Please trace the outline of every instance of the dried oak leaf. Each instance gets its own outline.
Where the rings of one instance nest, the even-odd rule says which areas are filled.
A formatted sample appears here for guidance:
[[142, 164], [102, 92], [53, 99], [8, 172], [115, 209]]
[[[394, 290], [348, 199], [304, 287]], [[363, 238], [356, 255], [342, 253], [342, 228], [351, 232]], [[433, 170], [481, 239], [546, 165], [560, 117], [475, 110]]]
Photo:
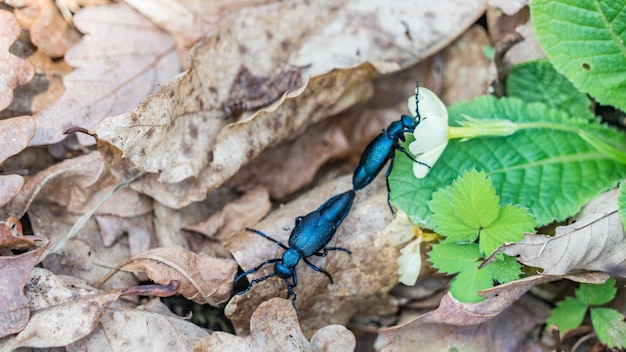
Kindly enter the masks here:
[[[28, 144], [33, 137], [35, 132], [35, 124], [33, 118], [30, 116], [19, 116], [21, 117], [16, 117], [0, 120], [0, 165], [8, 158], [13, 155], [17, 154], [28, 146]], [[2, 64], [0, 61], [0, 70]], [[0, 76], [0, 85], [2, 80]], [[2, 94], [0, 86], [0, 95]]]
[[202, 256], [189, 251], [181, 247], [170, 247], [168, 248], [155, 248], [135, 255], [123, 261], [119, 264], [97, 283], [96, 286], [105, 281], [118, 270], [144, 272], [152, 281], [162, 284], [166, 284], [173, 280], [177, 280], [181, 282], [177, 293], [199, 304], [207, 303], [216, 306], [226, 301], [230, 296], [234, 277], [237, 271], [237, 265], [231, 260]]
[[0, 184], [2, 185], [0, 188], [0, 207], [2, 207], [6, 204], [18, 194], [22, 188], [24, 184], [24, 178], [19, 175], [10, 174], [8, 175], [0, 175]]
[[[300, 312], [299, 319], [305, 336], [311, 336], [314, 331], [329, 324], [345, 324], [356, 313], [389, 314], [396, 309], [395, 303], [387, 293], [397, 283], [396, 260], [399, 254], [399, 243], [394, 242], [394, 236], [380, 235], [391, 222], [391, 214], [386, 206], [387, 193], [383, 176], [357, 194], [351, 210], [328, 245], [332, 247], [343, 247], [352, 251], [351, 256], [342, 251], [332, 251], [325, 257], [314, 257], [308, 258], [313, 264], [329, 272], [335, 281], [331, 284], [326, 276], [309, 268], [303, 261], [297, 268], [298, 285], [294, 290], [297, 295], [296, 305]], [[296, 216], [303, 216], [318, 208], [327, 198], [352, 188], [350, 176], [345, 176], [314, 189], [272, 213], [263, 221], [253, 227], [286, 244]], [[274, 297], [286, 297], [286, 287], [282, 279], [271, 278], [254, 286], [247, 294], [234, 296], [226, 307], [226, 315], [233, 323], [238, 334], [248, 333], [250, 316], [260, 303]], [[227, 239], [225, 244], [244, 271], [252, 268], [267, 259], [280, 258], [284, 251], [274, 243], [251, 232], [243, 232]], [[273, 265], [266, 265], [263, 269], [247, 276], [251, 280], [273, 272]]]
[[[159, 84], [179, 72], [179, 67], [173, 44], [170, 38], [155, 26], [122, 2], [110, 5], [85, 8], [74, 17], [74, 24], [85, 34], [81, 40], [66, 53], [65, 60], [77, 69], [63, 78], [66, 90], [63, 96], [53, 104], [34, 116], [37, 126], [35, 137], [30, 141], [30, 146], [56, 143], [64, 138], [62, 131], [67, 128], [79, 125], [88, 128], [103, 117], [123, 113], [137, 106], [140, 101], [155, 91]], [[82, 144], [94, 144], [91, 137], [77, 136]]]
[[179, 317], [168, 311], [166, 307], [162, 307], [160, 313], [147, 310], [118, 307], [112, 307], [102, 316], [96, 329], [84, 338], [67, 346], [67, 350], [72, 352], [87, 351], [191, 351], [197, 342], [208, 335], [207, 331], [192, 323]]
[[[564, 278], [574, 281], [599, 284], [608, 279], [608, 275], [599, 273], [584, 274], [567, 276], [538, 275], [518, 280], [486, 290], [478, 292], [486, 299], [479, 303], [466, 303], [455, 300], [448, 292], [442, 299], [439, 307], [435, 310], [421, 315], [402, 325], [380, 330], [379, 334], [385, 347], [380, 350], [385, 352], [409, 350], [411, 347], [426, 351], [446, 350], [464, 345], [463, 350], [474, 351], [490, 350], [495, 342], [501, 347], [494, 350], [520, 350], [514, 345], [536, 325], [545, 322], [549, 308], [536, 309], [537, 302], [530, 303], [522, 302], [519, 308], [515, 304], [532, 286]], [[500, 325], [513, 325], [514, 329], [501, 336], [497, 332]], [[509, 336], [516, 336], [509, 341]]]
[[10, 53], [9, 49], [20, 33], [21, 29], [16, 19], [12, 13], [8, 11], [0, 9], [0, 111], [10, 105], [13, 99], [13, 91], [18, 85], [22, 85], [30, 81], [34, 75], [34, 70], [32, 66], [24, 60]]
[[98, 225], [104, 246], [108, 247], [114, 245], [123, 235], [128, 235], [128, 243], [131, 255], [148, 250], [153, 242], [152, 235], [154, 233], [153, 222], [153, 215], [149, 214], [132, 217], [124, 217], [113, 215], [94, 215]]
[[556, 228], [554, 237], [540, 234], [526, 234], [522, 241], [503, 245], [502, 250], [505, 254], [516, 257], [523, 264], [544, 269], [542, 274], [557, 275], [563, 275], [578, 270], [595, 271], [626, 271], [626, 240], [624, 228], [618, 213], [617, 198], [618, 188], [601, 195], [583, 208], [574, 223]]
[[80, 39], [80, 33], [64, 19], [52, 0], [8, 0], [7, 3], [11, 6], [15, 8], [16, 16], [23, 27], [29, 31], [31, 40], [34, 45], [47, 56], [54, 58], [59, 58]]
[[104, 292], [92, 291], [66, 286], [61, 280], [45, 269], [35, 268], [31, 273], [29, 282], [26, 286], [26, 291], [30, 301], [31, 317], [26, 326], [20, 333], [13, 338], [3, 342], [11, 346], [10, 348], [27, 347], [42, 348], [66, 346], [88, 335], [97, 325], [99, 320], [120, 296], [120, 292]]
[[[13, 256], [0, 256], [0, 273], [3, 283], [0, 287], [0, 338], [21, 331], [26, 325], [29, 319], [30, 313], [29, 302], [24, 294], [24, 287], [34, 266], [38, 263], [41, 255], [49, 242], [46, 241], [37, 249]], [[4, 222], [0, 222], [0, 238], [7, 231], [7, 227]]]
[[216, 332], [198, 342], [194, 348], [195, 352], [220, 350], [221, 351], [305, 351], [309, 352], [336, 351], [353, 351], [356, 346], [356, 339], [350, 331], [341, 325], [334, 325], [326, 326], [316, 332], [310, 341], [303, 334], [298, 323], [298, 317], [289, 300], [274, 298], [259, 305], [250, 320], [250, 336], [242, 337], [222, 332]]
[[[365, 64], [351, 69], [335, 71], [311, 78], [302, 90], [286, 94], [274, 108], [262, 110], [247, 120], [230, 124], [222, 118], [221, 102], [227, 99], [230, 82], [235, 76], [236, 70], [226, 77], [229, 69], [217, 67], [207, 72], [205, 63], [198, 62], [185, 74], [177, 77], [163, 86], [160, 92], [146, 100], [133, 112], [103, 120], [94, 127], [93, 132], [98, 135], [100, 150], [116, 175], [124, 175], [128, 172], [118, 160], [122, 157], [129, 160], [140, 170], [158, 174], [147, 175], [131, 186], [170, 207], [180, 208], [192, 202], [205, 199], [208, 191], [214, 190], [233, 175], [246, 163], [261, 153], [264, 149], [285, 139], [294, 137], [308, 126], [368, 98], [371, 94], [371, 85], [367, 82], [376, 72], [371, 65]], [[227, 38], [214, 38], [197, 47], [195, 60], [211, 60], [215, 57], [220, 57], [219, 62], [236, 62], [240, 54]], [[206, 86], [207, 82], [214, 82], [212, 87]]]
[[11, 249], [25, 249], [38, 247], [35, 241], [43, 239], [33, 236], [24, 236], [23, 234], [21, 222], [15, 218], [10, 217], [5, 221], [0, 221], [0, 255], [4, 250]]

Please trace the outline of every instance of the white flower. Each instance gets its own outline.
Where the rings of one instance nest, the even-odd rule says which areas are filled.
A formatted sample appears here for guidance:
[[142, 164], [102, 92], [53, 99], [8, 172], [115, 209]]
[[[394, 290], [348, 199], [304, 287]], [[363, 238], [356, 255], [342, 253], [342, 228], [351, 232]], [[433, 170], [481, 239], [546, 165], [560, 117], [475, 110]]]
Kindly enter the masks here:
[[[420, 115], [422, 119], [420, 123], [416, 128], [414, 132], [414, 136], [416, 140], [409, 145], [409, 149], [419, 163], [413, 163], [413, 172], [416, 177], [421, 179], [425, 177], [444, 151], [448, 142], [448, 115], [446, 107], [440, 99], [431, 91], [425, 88], [419, 88], [418, 101]], [[409, 109], [413, 114], [416, 110], [416, 102], [414, 97], [410, 97], [408, 101]]]
[[409, 286], [415, 285], [421, 270], [422, 261], [421, 257], [420, 246], [423, 237], [419, 236], [409, 243], [403, 248], [400, 251], [401, 255], [397, 258], [399, 281], [403, 284]]

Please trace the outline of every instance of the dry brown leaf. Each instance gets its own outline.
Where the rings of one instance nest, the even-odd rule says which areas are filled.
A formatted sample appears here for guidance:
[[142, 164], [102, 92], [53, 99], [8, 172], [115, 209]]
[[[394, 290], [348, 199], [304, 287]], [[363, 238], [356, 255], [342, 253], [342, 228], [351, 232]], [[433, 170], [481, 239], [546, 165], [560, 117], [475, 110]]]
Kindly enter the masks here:
[[52, 58], [59, 58], [63, 56], [67, 50], [77, 42], [80, 38], [81, 34], [64, 19], [52, 0], [9, 0], [5, 2], [11, 6], [16, 8], [15, 12], [18, 19], [22, 26], [29, 31], [32, 43], [46, 55]]
[[30, 81], [34, 74], [34, 70], [32, 66], [24, 60], [10, 53], [9, 49], [20, 33], [21, 29], [16, 19], [12, 13], [8, 11], [0, 9], [0, 111], [10, 105], [13, 99], [13, 91], [18, 85], [22, 85]]
[[[159, 93], [147, 100], [134, 112], [103, 120], [94, 127], [94, 131], [103, 142], [111, 143], [141, 170], [161, 173], [157, 175], [148, 175], [132, 186], [169, 207], [179, 208], [192, 202], [205, 199], [208, 191], [215, 189], [234, 174], [239, 168], [266, 148], [294, 135], [311, 124], [332, 115], [370, 96], [372, 86], [366, 82], [376, 73], [372, 66], [366, 64], [353, 69], [337, 71], [310, 79], [305, 90], [288, 94], [275, 109], [262, 110], [246, 121], [229, 124], [222, 117], [221, 102], [216, 95], [222, 88], [214, 87], [218, 91], [212, 94], [194, 86], [201, 82], [224, 82], [224, 78], [196, 77], [200, 75], [210, 75], [193, 69], [189, 73], [169, 82]], [[196, 50], [208, 59], [224, 46], [223, 39], [200, 47]], [[224, 76], [228, 69], [221, 70], [217, 68], [210, 74]], [[104, 151], [107, 162], [111, 162], [110, 155], [114, 158], [121, 156]], [[226, 100], [230, 84], [223, 88], [224, 99]], [[204, 107], [187, 107], [193, 103]], [[188, 108], [198, 112], [189, 114]], [[234, 79], [236, 69], [229, 80]]]
[[[67, 210], [77, 213], [85, 213], [95, 207], [99, 201], [119, 183], [110, 173], [105, 166], [99, 153], [94, 152], [86, 155], [63, 161], [39, 173], [28, 180], [18, 195], [13, 198], [6, 206], [0, 209], [0, 215], [5, 216], [21, 217], [28, 208], [31, 203], [37, 199], [52, 201], [58, 204], [66, 205]], [[128, 188], [124, 188], [116, 192], [96, 213], [131, 217], [148, 213], [152, 210], [152, 200]]]
[[333, 13], [323, 19], [290, 59], [289, 63], [295, 66], [312, 65], [305, 70], [305, 75], [315, 75], [337, 68], [351, 67], [364, 61], [370, 61], [381, 73], [391, 73], [410, 66], [440, 50], [462, 33], [482, 15], [486, 7], [485, 0], [434, 2], [426, 0], [392, 1], [377, 0], [365, 2], [345, 1], [340, 4], [333, 0], [332, 5], [338, 7]]
[[105, 281], [118, 270], [144, 272], [152, 281], [162, 284], [166, 284], [173, 280], [177, 280], [181, 282], [178, 293], [191, 300], [200, 304], [206, 303], [216, 306], [226, 301], [230, 296], [233, 284], [232, 280], [237, 271], [237, 265], [231, 260], [214, 258], [198, 255], [179, 247], [171, 247], [167, 248], [155, 248], [135, 255], [123, 261], [96, 284], [96, 286]]
[[[67, 90], [62, 97], [53, 104], [35, 116], [37, 127], [35, 136], [29, 145], [40, 145], [56, 143], [64, 138], [62, 131], [68, 127], [79, 126], [88, 128], [103, 117], [117, 114], [128, 111], [133, 108], [144, 98], [155, 91], [159, 84], [179, 72], [179, 67], [171, 39], [156, 27], [123, 3], [86, 8], [75, 16], [74, 23], [85, 35], [65, 56], [65, 60], [77, 69], [63, 79]], [[80, 143], [93, 144], [93, 139], [89, 137], [79, 136]]]
[[[29, 319], [30, 313], [29, 303], [27, 299], [24, 295], [24, 287], [34, 266], [38, 263], [40, 257], [49, 242], [45, 241], [39, 248], [19, 255], [11, 256], [0, 256], [0, 273], [3, 283], [0, 287], [0, 338], [21, 331], [26, 325]], [[4, 222], [0, 223], [0, 233], [4, 233], [6, 229]]]
[[[130, 256], [128, 244], [121, 241], [110, 247], [105, 247], [100, 236], [98, 227], [94, 219], [89, 219], [73, 238], [68, 240], [55, 252], [51, 254], [51, 249], [55, 247], [60, 240], [65, 237], [81, 216], [67, 211], [65, 207], [54, 203], [43, 201], [36, 201], [30, 206], [28, 213], [34, 233], [41, 237], [50, 239], [51, 243], [42, 256], [43, 267], [59, 275], [66, 275], [75, 277], [91, 283], [96, 281], [122, 260]], [[138, 279], [130, 273], [119, 273], [102, 288], [108, 290], [123, 287], [129, 287], [138, 285]]]
[[38, 247], [36, 241], [44, 240], [36, 236], [24, 236], [21, 223], [18, 219], [9, 217], [6, 221], [0, 221], [0, 254], [7, 249], [25, 249]]
[[[485, 30], [480, 25], [475, 25], [466, 31], [454, 42], [445, 48], [440, 54], [445, 64], [445, 68], [444, 72], [445, 78], [442, 90], [443, 94], [440, 97], [445, 104], [450, 105], [458, 101], [465, 100], [470, 100], [488, 93], [488, 88], [490, 83], [489, 68], [490, 60], [484, 56], [484, 47], [491, 45], [490, 40]], [[459, 79], [465, 82], [471, 82], [472, 89], [467, 89], [467, 86], [458, 84]]]
[[618, 188], [603, 194], [585, 206], [573, 224], [557, 227], [554, 237], [540, 234], [526, 234], [522, 241], [503, 245], [502, 250], [505, 254], [516, 257], [520, 262], [528, 266], [543, 268], [543, 274], [556, 275], [563, 275], [577, 270], [596, 271], [626, 271], [626, 241], [624, 228], [618, 213], [617, 198]]
[[309, 341], [303, 334], [298, 323], [298, 317], [289, 300], [274, 298], [259, 305], [250, 320], [250, 336], [241, 337], [222, 332], [215, 332], [197, 343], [194, 352], [209, 351], [299, 351], [315, 352], [353, 351], [356, 346], [356, 340], [353, 334], [343, 326], [337, 325], [326, 326], [316, 332]]
[[170, 312], [166, 314], [139, 309], [113, 307], [102, 316], [96, 329], [86, 337], [68, 346], [66, 350], [76, 352], [85, 351], [191, 351], [196, 342], [208, 335], [207, 331], [188, 321], [176, 316]]
[[[2, 120], [0, 120], [0, 166], [9, 157], [18, 153], [28, 146], [28, 144], [33, 137], [35, 130], [35, 125], [31, 116], [20, 116]], [[0, 77], [0, 85], [2, 80]]]
[[529, 0], [488, 0], [489, 7], [496, 7], [500, 9], [504, 13], [509, 16], [513, 16], [525, 7], [529, 5]]
[[11, 174], [7, 175], [0, 175], [0, 183], [3, 187], [0, 187], [0, 207], [2, 207], [17, 195], [22, 188], [24, 184], [24, 179], [22, 176]]
[[[297, 295], [296, 305], [300, 312], [299, 319], [305, 336], [310, 336], [315, 331], [329, 324], [346, 324], [355, 313], [372, 314], [389, 314], [395, 310], [395, 303], [387, 293], [397, 283], [396, 264], [400, 244], [394, 242], [393, 236], [380, 236], [393, 217], [386, 206], [387, 193], [383, 177], [358, 193], [350, 213], [343, 222], [328, 246], [348, 248], [353, 255], [340, 251], [333, 251], [326, 257], [309, 257], [313, 264], [329, 272], [335, 281], [331, 285], [327, 277], [300, 263], [297, 274], [298, 285], [294, 290]], [[272, 213], [263, 221], [253, 227], [286, 244], [294, 223], [295, 217], [305, 215], [316, 209], [328, 198], [351, 188], [351, 177], [345, 176], [314, 189]], [[283, 280], [272, 278], [254, 286], [247, 294], [233, 296], [226, 308], [226, 315], [233, 323], [238, 334], [247, 334], [251, 314], [260, 303], [274, 297], [286, 297], [286, 287]], [[284, 251], [274, 243], [251, 232], [243, 232], [228, 239], [225, 244], [244, 271], [252, 268], [267, 259], [280, 258]], [[274, 269], [270, 264], [261, 270], [247, 276], [250, 280], [266, 275]]]
[[[433, 311], [423, 314], [408, 322], [399, 326], [381, 330], [378, 332], [386, 345], [383, 351], [404, 351], [410, 346], [417, 346], [422, 350], [431, 351], [446, 350], [455, 346], [471, 337], [476, 339], [468, 349], [479, 351], [491, 348], [491, 344], [495, 341], [504, 346], [508, 343], [518, 341], [508, 341], [508, 335], [504, 336], [502, 340], [495, 338], [492, 329], [496, 328], [515, 317], [516, 323], [521, 311], [528, 309], [529, 304], [523, 304], [526, 308], [510, 308], [532, 287], [539, 284], [565, 278], [574, 281], [598, 284], [608, 280], [608, 275], [599, 273], [579, 274], [581, 275], [561, 276], [539, 275], [518, 280], [486, 290], [478, 292], [486, 299], [479, 303], [464, 303], [456, 300], [448, 293], [442, 298], [439, 308]], [[549, 313], [547, 308], [530, 311], [530, 315], [525, 314], [521, 315], [526, 320], [515, 326], [515, 331], [521, 329], [523, 333], [530, 331], [533, 327], [527, 324], [542, 324]], [[494, 350], [518, 350], [512, 346], [513, 348], [497, 348]], [[511, 309], [516, 313], [510, 312]]]
[[229, 203], [220, 210], [212, 214], [205, 220], [199, 223], [187, 226], [183, 229], [201, 233], [207, 237], [218, 240], [224, 238], [234, 232], [243, 230], [247, 227], [257, 223], [268, 213], [272, 205], [270, 201], [268, 191], [263, 187], [256, 187], [246, 193], [235, 201]]
[[56, 277], [51, 273], [43, 269], [35, 269], [31, 274], [27, 290], [30, 300], [31, 317], [26, 326], [11, 342], [11, 348], [26, 347], [43, 348], [68, 345], [88, 335], [96, 326], [101, 317], [120, 296], [120, 292], [97, 292], [67, 287]]
[[133, 217], [124, 217], [108, 215], [97, 215], [95, 216], [100, 232], [104, 246], [108, 247], [116, 243], [118, 239], [124, 235], [128, 234], [128, 243], [131, 255], [148, 250], [152, 242], [152, 234], [154, 233], [153, 222], [153, 218], [152, 214], [147, 214]]

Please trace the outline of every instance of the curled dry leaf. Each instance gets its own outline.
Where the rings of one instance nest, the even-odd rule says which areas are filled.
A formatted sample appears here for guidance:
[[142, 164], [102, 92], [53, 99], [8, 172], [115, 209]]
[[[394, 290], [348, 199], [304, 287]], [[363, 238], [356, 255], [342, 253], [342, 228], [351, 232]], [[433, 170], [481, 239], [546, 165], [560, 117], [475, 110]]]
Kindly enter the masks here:
[[[479, 291], [480, 296], [486, 297], [484, 301], [477, 303], [466, 303], [455, 300], [449, 292], [442, 298], [439, 308], [424, 314], [402, 325], [378, 331], [385, 345], [384, 352], [405, 350], [410, 346], [418, 346], [420, 350], [430, 351], [445, 350], [456, 346], [469, 338], [475, 338], [470, 349], [478, 351], [489, 349], [495, 338], [490, 330], [502, 325], [514, 325], [509, 323], [513, 319], [519, 323], [511, 333], [521, 329], [525, 334], [534, 328], [529, 324], [542, 324], [547, 316], [549, 308], [545, 307], [537, 309], [536, 304], [522, 303], [522, 308], [515, 308], [516, 302], [531, 288], [536, 285], [564, 278], [578, 282], [593, 283], [601, 283], [608, 279], [608, 275], [599, 273], [589, 273], [580, 275], [562, 276], [538, 275], [518, 280], [486, 290]], [[511, 343], [506, 338], [498, 340], [499, 344]], [[518, 350], [512, 346], [512, 348], [496, 348], [496, 350]], [[532, 309], [528, 315], [528, 308], [535, 306]], [[524, 321], [519, 322], [520, 315]]]
[[[0, 209], [0, 215], [5, 216], [21, 217], [29, 207], [31, 203], [37, 199], [43, 199], [64, 205], [70, 211], [77, 213], [84, 213], [94, 208], [105, 194], [120, 183], [109, 173], [102, 160], [100, 154], [95, 152], [86, 155], [67, 160], [52, 166], [36, 175], [28, 180], [18, 195], [13, 198], [6, 206]], [[116, 192], [96, 213], [130, 217], [145, 214], [152, 210], [152, 203], [150, 199], [128, 188], [124, 188]]]
[[[399, 243], [394, 242], [394, 236], [380, 236], [391, 221], [391, 214], [386, 206], [386, 190], [384, 178], [380, 177], [377, 181], [357, 194], [350, 213], [344, 220], [328, 246], [348, 248], [352, 255], [339, 251], [332, 251], [325, 257], [314, 257], [308, 258], [313, 264], [329, 272], [335, 283], [331, 284], [326, 276], [313, 270], [301, 262], [297, 268], [298, 286], [293, 289], [297, 295], [296, 305], [300, 312], [299, 318], [305, 337], [322, 327], [331, 324], [346, 324], [355, 313], [389, 314], [395, 310], [395, 304], [387, 292], [397, 283], [396, 260], [399, 254]], [[253, 227], [285, 244], [294, 225], [294, 217], [305, 215], [316, 209], [328, 198], [351, 188], [351, 177], [346, 176], [320, 186], [270, 214], [265, 220]], [[250, 317], [260, 303], [274, 297], [286, 297], [286, 289], [283, 279], [271, 278], [254, 286], [247, 294], [233, 296], [226, 308], [226, 315], [233, 323], [238, 334], [248, 333]], [[284, 251], [274, 243], [251, 232], [242, 232], [224, 242], [244, 271], [252, 268], [267, 259], [280, 258]], [[274, 271], [272, 265], [267, 265], [261, 270], [247, 277], [252, 280]]]
[[162, 284], [166, 284], [173, 280], [181, 281], [178, 293], [191, 300], [200, 304], [206, 303], [216, 306], [226, 301], [230, 296], [233, 284], [232, 280], [237, 270], [236, 264], [231, 260], [207, 257], [190, 252], [181, 247], [171, 247], [167, 248], [155, 248], [135, 255], [125, 260], [119, 264], [104, 277], [95, 284], [99, 286], [118, 270], [144, 272], [152, 281]]
[[[20, 116], [2, 120], [0, 120], [0, 165], [9, 157], [18, 153], [27, 147], [35, 132], [35, 124], [33, 118], [29, 116]], [[2, 79], [0, 77], [0, 84], [2, 83]], [[0, 70], [2, 64], [0, 61]], [[2, 90], [0, 86], [0, 95]]]
[[[311, 124], [341, 111], [348, 107], [366, 99], [371, 95], [371, 84], [366, 82], [376, 73], [373, 67], [367, 64], [351, 69], [337, 71], [311, 78], [303, 91], [293, 92], [282, 98], [281, 102], [271, 110], [262, 110], [249, 119], [241, 122], [229, 124], [224, 120], [220, 101], [215, 101], [217, 93], [210, 94], [211, 89], [223, 92], [225, 100], [230, 86], [204, 87], [205, 82], [219, 82], [234, 79], [235, 71], [230, 78], [211, 77], [218, 74], [223, 76], [228, 69], [215, 68], [215, 71], [205, 72], [205, 68], [199, 69], [199, 63], [186, 74], [175, 78], [133, 112], [103, 120], [93, 128], [100, 139], [99, 147], [115, 173], [124, 174], [126, 170], [119, 170], [120, 151], [140, 170], [161, 173], [157, 175], [148, 175], [132, 186], [151, 196], [169, 207], [179, 208], [192, 202], [205, 199], [208, 191], [215, 189], [237, 172], [245, 163], [254, 158], [266, 148], [295, 135]], [[209, 59], [223, 49], [225, 38], [211, 42], [206, 42], [196, 50], [196, 59]], [[236, 62], [236, 57], [225, 61]], [[227, 53], [237, 49], [229, 48]], [[190, 114], [189, 109], [197, 112]]]
[[[74, 17], [74, 24], [85, 34], [81, 41], [70, 49], [65, 56], [65, 60], [74, 67], [75, 71], [63, 78], [66, 90], [63, 96], [53, 104], [34, 116], [37, 126], [35, 135], [29, 145], [40, 145], [56, 143], [64, 138], [62, 131], [69, 127], [78, 126], [89, 128], [103, 117], [117, 114], [128, 111], [133, 108], [144, 98], [155, 91], [159, 84], [179, 72], [179, 67], [173, 44], [170, 38], [151, 23], [123, 3], [85, 8]], [[93, 144], [92, 137], [78, 136], [82, 144]]]
[[624, 229], [618, 211], [617, 200], [618, 188], [605, 193], [584, 207], [573, 224], [557, 227], [554, 236], [550, 236], [538, 234], [526, 234], [523, 240], [516, 243], [506, 244], [501, 248], [505, 254], [516, 257], [523, 264], [544, 269], [542, 274], [563, 275], [577, 270], [596, 271], [626, 271], [626, 241]]
[[303, 334], [298, 323], [298, 317], [289, 300], [274, 298], [259, 305], [250, 320], [250, 336], [242, 337], [233, 335], [223, 332], [215, 332], [197, 343], [194, 348], [194, 352], [209, 351], [295, 351], [319, 352], [326, 351], [353, 351], [356, 346], [356, 340], [353, 334], [343, 326], [337, 325], [326, 326], [316, 332], [310, 341]]
[[[0, 287], [0, 338], [21, 331], [26, 325], [29, 319], [30, 313], [29, 302], [24, 294], [24, 287], [34, 266], [38, 263], [41, 255], [46, 247], [48, 243], [47, 241], [37, 249], [13, 256], [0, 256], [0, 273], [3, 283]], [[5, 222], [0, 222], [0, 237], [2, 237], [8, 230]]]
[[15, 12], [18, 19], [24, 28], [28, 30], [30, 34], [31, 42], [42, 52], [46, 55], [52, 58], [61, 58], [69, 48], [80, 39], [80, 33], [64, 19], [52, 0], [8, 0], [7, 3], [16, 8]]
[[35, 241], [43, 239], [36, 236], [23, 236], [22, 226], [20, 220], [15, 218], [10, 217], [5, 221], [0, 221], [0, 255], [4, 250], [11, 249], [25, 249], [38, 247]]
[[11, 12], [4, 10], [0, 10], [0, 111], [10, 105], [13, 99], [13, 91], [18, 85], [22, 85], [30, 81], [34, 75], [34, 70], [32, 66], [24, 60], [10, 53], [9, 49], [20, 33], [21, 29], [15, 17]]
[[62, 281], [47, 270], [37, 268], [32, 271], [29, 282], [25, 287], [31, 303], [31, 317], [24, 329], [10, 341], [11, 348], [26, 347], [44, 348], [65, 346], [74, 342], [89, 334], [96, 326], [101, 317], [120, 296], [120, 292], [101, 292], [85, 290], [65, 285]]

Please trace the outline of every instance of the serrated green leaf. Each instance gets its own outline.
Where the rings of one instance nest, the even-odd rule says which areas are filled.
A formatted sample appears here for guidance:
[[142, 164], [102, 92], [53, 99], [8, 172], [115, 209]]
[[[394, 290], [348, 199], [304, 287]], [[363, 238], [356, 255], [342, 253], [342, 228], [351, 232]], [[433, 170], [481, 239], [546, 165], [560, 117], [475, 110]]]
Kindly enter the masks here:
[[392, 200], [395, 205], [406, 212], [413, 222], [432, 228], [431, 212], [427, 204], [436, 190], [449, 185], [462, 172], [473, 168], [485, 171], [492, 181], [502, 204], [518, 204], [529, 209], [534, 216], [539, 226], [562, 220], [577, 213], [581, 207], [602, 191], [610, 188], [626, 177], [626, 166], [611, 159], [596, 150], [576, 134], [566, 129], [602, 128], [598, 122], [591, 126], [586, 118], [572, 118], [567, 114], [540, 103], [526, 103], [516, 98], [497, 99], [488, 95], [472, 101], [458, 103], [448, 109], [450, 124], [455, 124], [462, 114], [483, 119], [506, 119], [519, 123], [543, 121], [563, 126], [563, 130], [543, 129], [523, 130], [505, 138], [477, 138], [464, 142], [451, 140], [438, 162], [433, 166], [427, 178], [418, 181], [412, 174], [412, 162], [405, 156], [398, 152], [389, 180]]
[[503, 258], [494, 261], [490, 263], [485, 267], [489, 273], [492, 278], [502, 284], [516, 280], [522, 275], [521, 264], [514, 258], [503, 254]]
[[591, 308], [591, 318], [593, 326], [599, 340], [608, 346], [614, 348], [626, 348], [626, 322], [624, 322], [624, 315], [613, 309], [607, 308]]
[[477, 244], [440, 243], [433, 246], [431, 251], [429, 253], [430, 260], [434, 267], [441, 272], [448, 274], [452, 274], [466, 270], [472, 267], [477, 267], [479, 258], [481, 257]]
[[619, 213], [624, 227], [626, 230], [626, 190], [624, 186], [624, 185], [623, 181], [620, 185], [620, 188], [618, 196], [618, 203]]
[[499, 202], [499, 198], [496, 194], [493, 185], [484, 172], [478, 172], [474, 169], [465, 172], [454, 181], [450, 192], [451, 196], [449, 200], [452, 204], [453, 211], [460, 220], [477, 230], [490, 226], [493, 221], [497, 218], [500, 209]]
[[626, 49], [624, 45], [626, 41], [626, 0], [597, 1], [543, 0], [533, 0], [530, 5], [531, 15], [537, 38], [542, 48], [557, 70], [570, 79], [579, 90], [589, 93], [599, 101], [622, 109], [626, 109]]
[[557, 325], [561, 334], [562, 334], [569, 330], [576, 328], [581, 324], [585, 315], [587, 308], [586, 304], [573, 297], [567, 297], [562, 301], [558, 302], [556, 307], [552, 309], [550, 317], [547, 320], [548, 325]]
[[617, 290], [615, 286], [616, 280], [612, 278], [603, 283], [598, 285], [594, 284], [581, 284], [575, 293], [577, 298], [581, 301], [588, 305], [601, 305], [607, 303], [612, 300], [615, 296]]
[[512, 67], [507, 76], [506, 85], [507, 95], [510, 97], [516, 97], [528, 102], [541, 102], [554, 109], [561, 110], [567, 112], [572, 116], [585, 117], [590, 119], [594, 117], [590, 110], [591, 102], [587, 96], [574, 87], [572, 83], [564, 76], [557, 72], [549, 61], [545, 60], [538, 60], [523, 63]]
[[481, 252], [486, 255], [490, 254], [496, 249], [506, 242], [516, 242], [521, 240], [526, 232], [533, 233], [536, 224], [532, 215], [528, 213], [526, 209], [518, 206], [508, 205], [501, 208], [498, 218], [488, 227], [483, 229], [480, 234], [479, 244]]
[[475, 265], [459, 273], [451, 282], [449, 291], [456, 299], [463, 302], [472, 303], [480, 302], [484, 300], [484, 297], [479, 296], [477, 291], [493, 287], [493, 281], [486, 268], [478, 269], [478, 263], [475, 263]]
[[432, 200], [427, 204], [433, 212], [433, 228], [439, 235], [446, 236], [452, 235], [455, 242], [474, 242], [478, 236], [478, 230], [475, 228], [462, 221], [455, 215], [453, 202], [451, 202], [452, 194], [451, 196], [452, 185], [439, 190], [432, 195]]

